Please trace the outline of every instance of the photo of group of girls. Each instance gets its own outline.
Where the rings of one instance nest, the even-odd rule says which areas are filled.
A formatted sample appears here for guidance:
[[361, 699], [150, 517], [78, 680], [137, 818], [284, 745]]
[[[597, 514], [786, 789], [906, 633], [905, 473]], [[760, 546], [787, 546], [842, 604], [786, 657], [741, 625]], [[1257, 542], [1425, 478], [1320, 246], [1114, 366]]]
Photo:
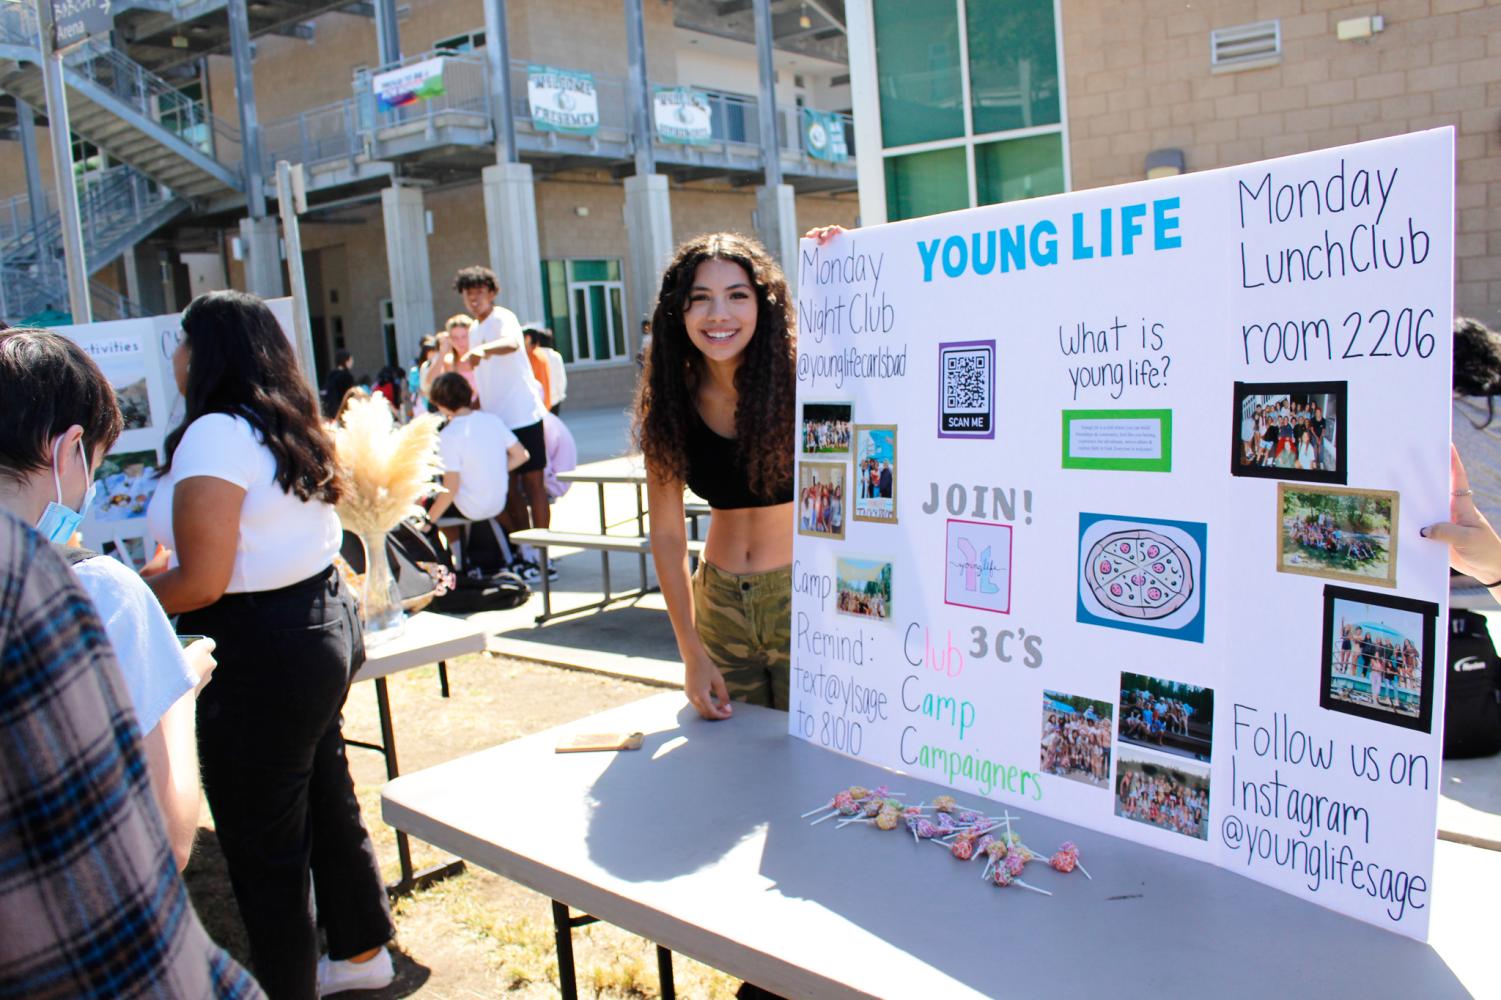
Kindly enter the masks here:
[[1210, 777], [1208, 767], [1177, 762], [1170, 765], [1153, 759], [1147, 755], [1123, 751], [1117, 767], [1115, 794], [1115, 815], [1200, 840], [1208, 840], [1209, 800]]
[[1099, 788], [1108, 788], [1110, 779], [1113, 714], [1112, 704], [1106, 702], [1044, 690], [1042, 701], [1042, 730], [1040, 746], [1040, 770]]

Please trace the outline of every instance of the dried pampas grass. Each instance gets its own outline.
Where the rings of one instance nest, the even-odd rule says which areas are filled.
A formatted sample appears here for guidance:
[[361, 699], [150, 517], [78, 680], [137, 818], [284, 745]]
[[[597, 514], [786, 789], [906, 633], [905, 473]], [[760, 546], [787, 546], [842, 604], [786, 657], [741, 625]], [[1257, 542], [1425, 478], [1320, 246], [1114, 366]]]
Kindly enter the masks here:
[[365, 537], [390, 531], [406, 517], [422, 513], [416, 501], [441, 489], [435, 479], [442, 472], [438, 449], [439, 416], [426, 413], [397, 428], [390, 408], [382, 395], [350, 401], [340, 424], [333, 432], [337, 456], [345, 482], [344, 493], [336, 508], [344, 528]]

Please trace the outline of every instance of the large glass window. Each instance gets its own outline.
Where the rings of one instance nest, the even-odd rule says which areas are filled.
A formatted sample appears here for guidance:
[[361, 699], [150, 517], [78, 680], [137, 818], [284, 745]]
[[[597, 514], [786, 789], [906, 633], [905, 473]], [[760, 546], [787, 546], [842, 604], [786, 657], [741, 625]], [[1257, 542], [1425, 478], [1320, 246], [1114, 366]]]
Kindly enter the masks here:
[[964, 128], [959, 29], [957, 7], [947, 0], [875, 0], [875, 29], [883, 143], [886, 148], [963, 136]]
[[566, 363], [618, 361], [628, 357], [624, 313], [624, 293], [620, 262], [616, 260], [552, 260], [543, 262], [544, 307], [557, 349]]
[[970, 207], [965, 150], [963, 145], [947, 149], [889, 157], [885, 161], [886, 193], [888, 221], [896, 221]]
[[975, 145], [975, 162], [978, 205], [991, 204], [1060, 193], [1065, 190], [1061, 133], [1048, 134]]
[[973, 132], [980, 134], [1060, 123], [1057, 51], [1053, 0], [965, 0]]

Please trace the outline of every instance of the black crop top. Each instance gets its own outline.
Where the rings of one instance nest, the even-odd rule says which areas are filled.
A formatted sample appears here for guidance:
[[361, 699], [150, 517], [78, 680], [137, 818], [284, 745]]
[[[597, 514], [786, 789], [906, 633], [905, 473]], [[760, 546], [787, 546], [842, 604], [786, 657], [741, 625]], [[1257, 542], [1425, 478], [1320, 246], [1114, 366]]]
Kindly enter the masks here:
[[714, 509], [756, 508], [790, 503], [793, 499], [793, 490], [790, 478], [768, 500], [751, 492], [745, 467], [740, 460], [738, 442], [719, 435], [705, 423], [691, 403], [687, 441], [688, 487]]

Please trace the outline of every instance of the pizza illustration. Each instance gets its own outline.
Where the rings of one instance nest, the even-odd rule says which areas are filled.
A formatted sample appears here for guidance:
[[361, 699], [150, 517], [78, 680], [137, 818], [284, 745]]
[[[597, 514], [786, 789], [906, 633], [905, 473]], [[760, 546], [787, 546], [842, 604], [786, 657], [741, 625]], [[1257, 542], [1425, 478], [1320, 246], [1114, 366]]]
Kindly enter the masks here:
[[1096, 598], [1107, 610], [1126, 618], [1152, 620], [1168, 616], [1188, 602], [1194, 591], [1194, 580], [1189, 558], [1179, 544], [1151, 530], [1139, 528], [1109, 533], [1090, 549], [1085, 565], [1084, 577]]

